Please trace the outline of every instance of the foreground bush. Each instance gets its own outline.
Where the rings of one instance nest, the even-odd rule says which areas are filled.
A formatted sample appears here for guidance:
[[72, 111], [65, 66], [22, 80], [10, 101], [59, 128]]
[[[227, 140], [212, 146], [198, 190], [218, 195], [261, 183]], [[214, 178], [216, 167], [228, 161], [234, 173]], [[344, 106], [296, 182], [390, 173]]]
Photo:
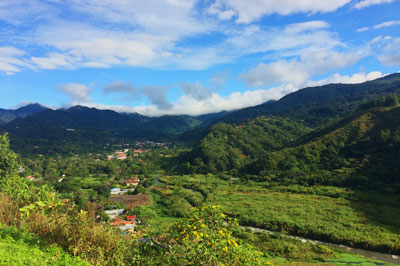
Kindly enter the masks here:
[[194, 211], [193, 215], [189, 218], [182, 219], [171, 227], [169, 231], [169, 235], [173, 244], [171, 248], [172, 252], [171, 262], [178, 265], [190, 264], [193, 265], [200, 265], [206, 263], [212, 265], [271, 265], [262, 252], [256, 250], [251, 246], [247, 244], [243, 244], [236, 238], [231, 233], [239, 229], [237, 221], [227, 216], [222, 212], [222, 207], [213, 205], [211, 206], [204, 206]]

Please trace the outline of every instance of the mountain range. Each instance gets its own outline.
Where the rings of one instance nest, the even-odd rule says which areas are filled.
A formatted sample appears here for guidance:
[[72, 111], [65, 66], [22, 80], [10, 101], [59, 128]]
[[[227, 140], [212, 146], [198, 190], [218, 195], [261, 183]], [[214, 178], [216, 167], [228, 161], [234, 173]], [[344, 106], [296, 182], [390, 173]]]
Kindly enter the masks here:
[[230, 124], [239, 124], [250, 119], [262, 116], [270, 116], [287, 118], [308, 128], [317, 128], [355, 113], [360, 107], [377, 98], [393, 94], [400, 94], [400, 73], [395, 73], [375, 80], [357, 84], [330, 84], [322, 86], [304, 88], [293, 93], [287, 95], [277, 101], [269, 101], [260, 105], [229, 112], [214, 113], [200, 116], [176, 115], [156, 117], [149, 117], [134, 113], [120, 113], [109, 110], [102, 110], [81, 106], [74, 106], [68, 109], [53, 110], [37, 104], [31, 104], [15, 110], [0, 109], [0, 131], [9, 132], [14, 149], [20, 152], [33, 152], [32, 147], [39, 147], [40, 152], [46, 152], [50, 146], [58, 152], [62, 152], [72, 147], [87, 147], [88, 150], [102, 147], [106, 144], [146, 139], [150, 140], [165, 141], [176, 140], [197, 142], [209, 133], [213, 125], [222, 122]]
[[37, 103], [34, 104], [29, 104], [27, 105], [14, 110], [15, 109], [6, 110], [8, 109], [1, 109], [0, 107], [0, 126], [5, 124], [15, 119], [20, 118], [24, 118], [29, 116], [40, 112], [49, 109]]

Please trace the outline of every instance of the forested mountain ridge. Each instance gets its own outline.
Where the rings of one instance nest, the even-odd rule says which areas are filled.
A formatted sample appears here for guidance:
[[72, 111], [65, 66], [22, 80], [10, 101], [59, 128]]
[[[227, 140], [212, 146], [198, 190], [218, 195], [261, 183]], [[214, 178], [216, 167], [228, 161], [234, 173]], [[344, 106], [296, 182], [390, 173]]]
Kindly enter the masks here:
[[68, 109], [62, 109], [54, 110], [48, 109], [24, 118], [18, 118], [0, 127], [0, 132], [9, 132], [13, 148], [19, 152], [24, 153], [39, 152], [43, 153], [50, 152], [62, 153], [67, 151], [72, 148], [75, 152], [101, 149], [106, 143], [119, 143], [140, 140], [145, 140], [168, 141], [175, 138], [178, 135], [201, 125], [205, 125], [209, 124], [226, 113], [224, 112], [194, 117], [186, 115], [169, 115], [158, 117], [149, 117], [141, 115], [137, 113], [120, 113], [110, 110], [102, 110], [81, 106], [75, 106]]
[[210, 171], [215, 173], [232, 169], [238, 170], [241, 167], [247, 164], [266, 152], [278, 150], [294, 140], [310, 131], [310, 129], [287, 118], [271, 117], [260, 117], [239, 125], [220, 123], [213, 126], [210, 131], [193, 150], [189, 155], [191, 163], [196, 170], [205, 172]]
[[400, 94], [400, 73], [395, 73], [375, 80], [369, 81], [359, 84], [329, 84], [321, 86], [311, 87], [305, 88], [289, 94], [276, 101], [269, 101], [257, 106], [241, 109], [231, 113], [221, 119], [220, 122], [235, 123], [242, 121], [246, 119], [266, 115], [271, 115], [287, 117], [297, 121], [300, 121], [311, 127], [315, 127], [323, 124], [332, 118], [348, 116], [357, 110], [358, 106], [375, 98], [393, 93]]
[[260, 116], [271, 116], [288, 118], [307, 127], [315, 128], [355, 113], [360, 106], [371, 100], [393, 93], [400, 93], [400, 74], [396, 73], [376, 80], [357, 84], [333, 84], [303, 89], [285, 96], [278, 101], [270, 101], [261, 105], [230, 112], [223, 112], [204, 115], [195, 117], [186, 115], [176, 115], [156, 117], [148, 117], [136, 113], [130, 114], [79, 106], [57, 110], [45, 109], [27, 116], [26, 112], [20, 112], [19, 117], [4, 125], [0, 126], [0, 132], [9, 132], [13, 148], [18, 152], [29, 153], [37, 146], [44, 152], [52, 147], [61, 148], [56, 152], [63, 152], [74, 146], [78, 152], [81, 147], [88, 147], [82, 150], [98, 149], [108, 143], [144, 140], [168, 141], [177, 139], [187, 143], [196, 143], [209, 132], [212, 125], [221, 122], [233, 124], [239, 124], [249, 119], [254, 119]]
[[[283, 127], [278, 128], [284, 131], [271, 133], [268, 125], [262, 128], [254, 127], [254, 120], [239, 126], [233, 126], [226, 124], [215, 125], [207, 136], [196, 146], [190, 154], [192, 170], [199, 172], [218, 172], [223, 171], [246, 178], [272, 182], [287, 183], [294, 183], [306, 185], [321, 184], [339, 185], [372, 186], [382, 184], [391, 184], [393, 189], [400, 190], [399, 169], [400, 160], [397, 154], [400, 149], [400, 107], [396, 96], [392, 96], [394, 100], [377, 101], [366, 105], [358, 110], [356, 114], [345, 118], [329, 126], [312, 131], [304, 127], [298, 126], [287, 132], [297, 132], [296, 138], [289, 141], [285, 138], [280, 137], [285, 131]], [[282, 118], [259, 118], [255, 121], [278, 121]], [[269, 137], [275, 144], [263, 145]], [[297, 125], [286, 118], [287, 125]], [[264, 147], [260, 149], [255, 148], [254, 143]], [[234, 164], [225, 158], [236, 160]], [[252, 149], [247, 149], [244, 143]]]
[[39, 104], [35, 103], [36, 104], [29, 104], [27, 105], [14, 110], [12, 109], [0, 109], [0, 125], [6, 124], [7, 123], [17, 118], [23, 118], [49, 109]]

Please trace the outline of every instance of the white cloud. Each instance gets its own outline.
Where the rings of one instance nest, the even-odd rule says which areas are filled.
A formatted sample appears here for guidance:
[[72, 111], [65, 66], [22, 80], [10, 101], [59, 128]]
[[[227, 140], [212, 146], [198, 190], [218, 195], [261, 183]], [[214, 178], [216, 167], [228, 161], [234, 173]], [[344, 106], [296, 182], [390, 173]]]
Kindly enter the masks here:
[[[183, 38], [212, 31], [215, 26], [208, 20], [199, 19], [195, 5], [197, 4], [197, 0], [154, 0], [150, 1], [132, 0], [128, 1], [124, 0], [70, 0], [62, 1], [54, 0], [45, 2], [38, 0], [27, 1], [15, 0], [0, 4], [0, 20], [17, 25], [25, 25], [26, 28], [31, 27], [28, 32], [20, 32], [21, 36], [16, 36], [14, 31], [12, 38], [18, 38], [23, 45], [29, 43], [40, 46], [48, 54], [40, 55], [31, 55], [30, 59], [38, 68], [51, 69], [61, 68], [73, 69], [83, 67], [107, 67], [118, 66], [167, 67], [176, 63], [169, 60], [176, 52], [178, 42]], [[67, 17], [79, 17], [79, 20], [63, 19]], [[40, 19], [40, 23], [35, 21]]]
[[374, 29], [378, 29], [382, 28], [387, 27], [398, 25], [400, 25], [400, 20], [396, 20], [398, 21], [389, 21], [378, 24], [373, 27]]
[[[177, 49], [172, 56], [161, 62], [167, 62], [171, 67], [181, 69], [202, 70], [218, 64], [234, 62], [248, 55], [259, 53], [268, 53], [268, 57], [272, 59], [283, 56], [295, 56], [307, 51], [310, 52], [319, 51], [322, 49], [332, 49], [335, 47], [344, 47], [344, 45], [338, 38], [337, 34], [327, 31], [329, 24], [323, 21], [308, 21], [306, 22], [291, 24], [282, 28], [263, 28], [257, 25], [247, 25], [245, 26], [224, 28], [222, 32], [227, 36], [225, 40], [208, 47], [196, 47], [196, 49]], [[259, 54], [256, 59], [260, 58]]]
[[363, 27], [356, 30], [358, 32], [364, 32], [369, 30], [369, 27]]
[[222, 14], [229, 12], [229, 14], [237, 14], [236, 23], [249, 23], [259, 19], [263, 16], [275, 13], [282, 15], [287, 15], [297, 13], [313, 13], [320, 12], [322, 13], [334, 11], [352, 1], [350, 0], [334, 0], [336, 1], [328, 0], [251, 0], [247, 1], [237, 0], [216, 0], [208, 9], [209, 13], [217, 16], [222, 19], [226, 19]]
[[75, 83], [69, 83], [67, 84], [61, 84], [57, 86], [57, 89], [62, 92], [63, 92], [69, 97], [71, 101], [71, 105], [83, 104], [92, 102], [92, 98], [90, 96], [91, 91], [92, 93], [92, 88], [87, 86], [83, 84]]
[[48, 69], [67, 68], [72, 68], [74, 64], [75, 60], [73, 57], [68, 56], [61, 54], [55, 53], [51, 53], [46, 57], [31, 57], [31, 61], [40, 68], [43, 69]]
[[394, 0], [362, 0], [354, 5], [354, 8], [358, 9], [362, 9], [373, 5], [385, 4], [386, 3], [390, 3]]
[[229, 20], [238, 13], [234, 12], [236, 11], [231, 10], [228, 10], [224, 11], [218, 14], [218, 17], [222, 20]]
[[363, 27], [356, 30], [358, 32], [363, 32], [367, 31], [371, 29], [378, 29], [386, 27], [392, 27], [390, 26], [400, 25], [400, 20], [395, 20], [393, 21], [387, 21], [376, 25], [371, 28], [367, 27]]
[[327, 22], [323, 21], [308, 21], [306, 22], [290, 24], [286, 27], [285, 32], [293, 34], [296, 33], [300, 33], [305, 31], [316, 30], [325, 28], [329, 28], [330, 26]]
[[378, 56], [378, 58], [382, 64], [386, 65], [387, 66], [400, 66], [400, 38], [394, 38], [387, 36], [376, 41], [378, 44], [383, 46], [383, 53]]
[[186, 95], [179, 98], [177, 102], [171, 104], [170, 109], [164, 109], [160, 108], [155, 105], [144, 105], [135, 107], [119, 105], [115, 106], [93, 103], [86, 103], [84, 105], [101, 109], [111, 109], [119, 112], [138, 113], [149, 116], [173, 115], [186, 114], [195, 116], [209, 113], [218, 112], [225, 110], [230, 111], [260, 104], [272, 99], [278, 99], [286, 94], [297, 90], [297, 88], [289, 85], [268, 89], [249, 90], [244, 92], [235, 92], [225, 97], [219, 95], [214, 93], [203, 99], [196, 99], [190, 95]]
[[318, 81], [309, 81], [306, 86], [318, 86], [333, 83], [355, 84], [361, 83], [379, 78], [383, 77], [384, 76], [381, 72], [377, 71], [373, 71], [366, 74], [367, 73], [356, 73], [352, 75], [342, 75], [338, 73], [336, 73], [332, 75], [325, 79]]
[[160, 59], [166, 54], [162, 47], [168, 47], [172, 40], [167, 36], [157, 36], [144, 33], [126, 33], [118, 31], [110, 31], [98, 29], [93, 27], [78, 23], [71, 23], [67, 24], [63, 22], [56, 25], [39, 27], [38, 33], [37, 42], [57, 48], [64, 55], [52, 54], [44, 58], [34, 58], [41, 66], [48, 67], [55, 67], [61, 59], [61, 66], [70, 65], [77, 67], [87, 66], [98, 67], [103, 67], [115, 65], [141, 66], [150, 64], [152, 60]]
[[[96, 0], [68, 0], [66, 5], [82, 13], [90, 14], [98, 20], [117, 24], [131, 25], [133, 30], [138, 29], [143, 32], [147, 32], [153, 34], [164, 34], [178, 36], [204, 31], [205, 24], [199, 22], [196, 18], [196, 12], [194, 8], [196, 4], [196, 0], [154, 0], [150, 1], [134, 0], [104, 0], [100, 1]], [[102, 17], [97, 17], [100, 13]]]
[[[129, 66], [156, 69], [202, 70], [219, 64], [235, 62], [245, 56], [257, 53], [268, 53], [271, 59], [280, 56], [299, 55], [298, 49], [318, 50], [322, 47], [328, 49], [342, 44], [335, 33], [328, 31], [329, 24], [323, 21], [308, 21], [289, 25], [285, 27], [263, 27], [256, 25], [230, 25], [212, 18], [204, 13], [204, 9], [198, 7], [198, 0], [154, 0], [150, 1], [132, 0], [84, 0], [48, 1], [40, 7], [40, 11], [30, 11], [30, 5], [24, 13], [23, 0], [16, 0], [15, 4], [3, 6], [12, 14], [15, 8], [20, 23], [33, 25], [23, 43], [37, 44], [41, 51], [40, 55], [26, 55], [38, 69], [108, 68], [118, 66]], [[250, 8], [265, 9], [271, 8], [280, 12], [285, 9], [295, 12], [326, 12], [334, 10], [349, 0], [325, 1], [317, 0], [298, 1], [256, 0], [245, 4]], [[234, 7], [243, 5], [236, 0], [205, 2], [223, 21], [236, 17], [240, 19], [246, 10], [236, 10]], [[215, 34], [221, 37], [217, 42], [210, 44], [204, 41], [204, 35]], [[37, 12], [47, 14], [38, 24], [32, 17]], [[64, 19], [67, 11], [74, 16], [81, 18], [80, 21]], [[40, 5], [41, 0], [29, 1]]]
[[258, 64], [255, 68], [247, 72], [241, 74], [240, 77], [246, 84], [252, 87], [269, 86], [280, 83], [301, 84], [307, 81], [310, 77], [311, 73], [304, 67], [302, 63], [295, 59], [291, 60], [281, 60], [277, 61], [267, 64], [262, 63]]
[[[47, 1], [42, 5], [40, 0], [33, 0], [28, 3], [38, 3], [38, 9], [31, 8], [29, 4], [24, 12], [22, 0], [16, 0], [14, 4], [0, 5], [0, 10], [7, 10], [11, 13], [16, 12], [16, 23], [34, 22], [36, 18], [26, 22], [35, 14], [40, 15], [41, 23], [34, 23], [30, 32], [30, 44], [36, 44], [40, 54], [36, 55], [19, 55], [13, 58], [24, 62], [28, 61], [38, 69], [48, 69], [105, 68], [119, 66], [143, 67], [153, 69], [203, 70], [219, 64], [236, 62], [251, 54], [258, 57], [247, 57], [252, 63], [257, 60], [266, 62], [277, 61], [274, 68], [287, 67], [301, 69], [298, 65], [304, 63], [307, 54], [333, 53], [340, 50], [342, 55], [353, 53], [341, 40], [337, 33], [330, 31], [328, 22], [318, 20], [296, 23], [281, 27], [263, 26], [256, 24], [236, 24], [219, 20], [201, 12], [208, 12], [216, 15], [223, 20], [236, 18], [237, 22], [253, 21], [264, 15], [275, 13], [282, 14], [326, 12], [333, 11], [347, 4], [351, 0], [255, 0], [251, 1], [231, 0], [207, 1], [205, 9], [200, 8], [197, 0], [155, 0], [151, 1], [131, 0], [85, 0]], [[5, 66], [0, 65], [0, 70], [8, 69], [7, 73], [13, 73], [25, 65], [9, 64]], [[217, 34], [211, 45], [203, 40], [207, 34]], [[66, 12], [80, 18], [80, 22], [65, 19]], [[297, 83], [307, 75], [301, 73], [293, 79]]]
[[25, 23], [28, 21], [36, 20], [40, 20], [51, 17], [58, 13], [56, 9], [49, 4], [44, 1], [37, 1], [33, 0], [29, 1], [23, 0], [13, 0], [11, 1], [0, 1], [0, 20], [2, 20], [12, 24], [17, 25]]
[[19, 72], [21, 67], [30, 67], [29, 63], [28, 63], [23, 59], [20, 57], [24, 56], [25, 52], [21, 50], [14, 47], [6, 46], [4, 47], [0, 47], [0, 72], [4, 72], [7, 75], [12, 75], [16, 73], [14, 72]]
[[225, 53], [230, 52], [234, 54], [243, 56], [247, 54], [262, 53], [270, 53], [271, 58], [299, 55], [301, 53], [306, 50], [313, 51], [318, 51], [322, 49], [333, 49], [334, 47], [343, 46], [343, 43], [338, 39], [337, 35], [324, 29], [330, 26], [328, 23], [321, 21], [307, 21], [307, 22], [291, 24], [283, 28], [268, 28], [264, 29], [256, 25], [247, 26], [242, 29], [232, 33], [230, 37], [224, 41], [219, 50]]
[[308, 52], [301, 55], [300, 58], [296, 58], [288, 60], [280, 60], [265, 64], [266, 63], [261, 63], [252, 69], [239, 75], [240, 78], [248, 85], [253, 87], [266, 86], [270, 86], [276, 84], [292, 84], [298, 87], [304, 86], [311, 77], [316, 74], [321, 74], [330, 71], [343, 68], [344, 67], [355, 63], [363, 56], [363, 52], [345, 53], [327, 50], [322, 50], [318, 52]]

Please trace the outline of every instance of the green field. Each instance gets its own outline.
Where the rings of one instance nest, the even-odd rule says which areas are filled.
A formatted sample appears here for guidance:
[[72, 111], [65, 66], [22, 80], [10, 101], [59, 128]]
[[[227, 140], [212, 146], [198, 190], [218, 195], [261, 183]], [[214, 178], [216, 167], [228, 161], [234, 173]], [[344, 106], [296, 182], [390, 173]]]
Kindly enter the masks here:
[[[265, 187], [261, 184], [236, 184], [231, 181], [224, 181], [208, 176], [200, 176], [193, 177], [186, 176], [165, 178], [164, 181], [169, 182], [169, 189], [178, 190], [178, 186], [193, 187], [192, 194], [201, 191], [206, 198], [206, 202], [211, 204], [222, 205], [227, 214], [238, 218], [241, 225], [256, 227], [289, 234], [297, 235], [319, 240], [377, 251], [396, 254], [400, 254], [400, 215], [398, 211], [400, 207], [399, 197], [376, 194], [335, 187], [324, 187], [320, 186], [310, 187], [293, 186], [287, 187]], [[210, 182], [210, 177], [215, 180]]]

